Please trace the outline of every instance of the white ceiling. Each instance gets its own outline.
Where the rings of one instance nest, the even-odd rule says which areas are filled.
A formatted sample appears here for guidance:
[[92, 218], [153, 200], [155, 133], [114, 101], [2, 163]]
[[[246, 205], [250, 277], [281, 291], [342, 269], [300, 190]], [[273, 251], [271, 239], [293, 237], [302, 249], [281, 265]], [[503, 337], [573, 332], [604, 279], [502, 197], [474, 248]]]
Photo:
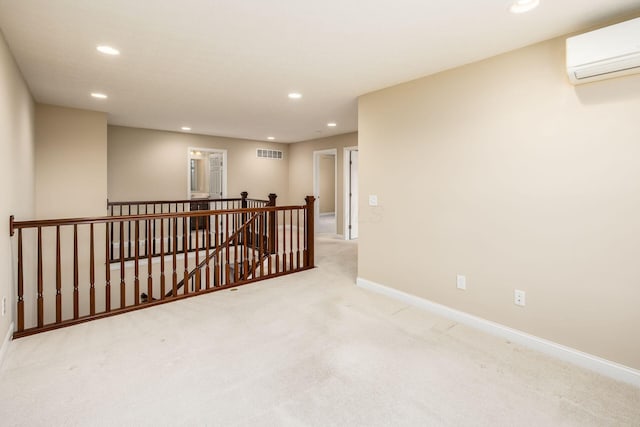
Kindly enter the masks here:
[[[517, 16], [508, 12], [509, 0], [53, 0], [0, 0], [0, 27], [37, 102], [108, 112], [110, 124], [179, 131], [181, 126], [191, 126], [196, 133], [262, 140], [274, 135], [277, 142], [293, 142], [357, 130], [357, 96], [604, 22], [640, 10], [639, 0], [542, 0], [538, 10]], [[108, 57], [95, 51], [98, 44], [107, 44], [122, 50], [119, 57]], [[108, 100], [95, 100], [88, 95], [95, 90], [109, 94]], [[303, 98], [294, 102], [286, 97], [290, 91], [302, 92]], [[328, 121], [338, 122], [335, 128], [326, 127]]]

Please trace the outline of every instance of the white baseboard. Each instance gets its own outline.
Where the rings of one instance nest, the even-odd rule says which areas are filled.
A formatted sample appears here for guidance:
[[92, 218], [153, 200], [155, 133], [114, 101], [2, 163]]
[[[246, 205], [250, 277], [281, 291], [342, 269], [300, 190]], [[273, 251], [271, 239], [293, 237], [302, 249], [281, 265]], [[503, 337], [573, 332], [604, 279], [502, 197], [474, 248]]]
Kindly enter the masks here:
[[448, 307], [371, 281], [358, 277], [357, 286], [389, 297], [406, 303], [466, 325], [500, 337], [538, 351], [596, 372], [605, 376], [640, 387], [640, 371], [554, 342], [528, 334], [524, 332], [481, 318]]
[[14, 323], [12, 322], [9, 326], [7, 333], [0, 347], [0, 368], [2, 367], [6, 353], [7, 353], [12, 338], [14, 327]]

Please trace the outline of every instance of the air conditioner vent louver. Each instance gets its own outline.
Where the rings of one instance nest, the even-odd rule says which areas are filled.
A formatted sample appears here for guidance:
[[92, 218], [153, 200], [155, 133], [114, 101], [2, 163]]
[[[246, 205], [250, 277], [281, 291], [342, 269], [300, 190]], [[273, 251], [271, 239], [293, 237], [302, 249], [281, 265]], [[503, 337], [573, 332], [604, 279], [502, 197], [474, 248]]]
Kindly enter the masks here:
[[279, 150], [265, 149], [257, 149], [257, 157], [260, 158], [274, 159], [279, 160], [283, 159], [283, 152]]
[[587, 83], [593, 81], [633, 74], [640, 73], [640, 17], [632, 20], [566, 39], [567, 57], [567, 70], [570, 81], [575, 84]]

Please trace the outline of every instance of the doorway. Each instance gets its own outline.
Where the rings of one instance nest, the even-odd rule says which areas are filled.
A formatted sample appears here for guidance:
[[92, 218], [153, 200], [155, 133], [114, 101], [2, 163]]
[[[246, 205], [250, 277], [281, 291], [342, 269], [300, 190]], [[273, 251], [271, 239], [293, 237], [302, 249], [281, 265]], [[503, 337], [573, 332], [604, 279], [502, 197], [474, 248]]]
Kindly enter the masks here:
[[346, 240], [358, 239], [358, 170], [359, 166], [358, 147], [346, 147], [343, 154], [344, 164], [344, 228], [344, 235]]
[[227, 151], [223, 150], [190, 147], [188, 150], [188, 190], [187, 194], [189, 199], [217, 199], [226, 198], [227, 193], [226, 184], [227, 180], [226, 161]]
[[337, 149], [324, 150], [314, 151], [314, 197], [316, 198], [315, 207], [315, 213], [316, 233], [332, 234], [337, 235]]

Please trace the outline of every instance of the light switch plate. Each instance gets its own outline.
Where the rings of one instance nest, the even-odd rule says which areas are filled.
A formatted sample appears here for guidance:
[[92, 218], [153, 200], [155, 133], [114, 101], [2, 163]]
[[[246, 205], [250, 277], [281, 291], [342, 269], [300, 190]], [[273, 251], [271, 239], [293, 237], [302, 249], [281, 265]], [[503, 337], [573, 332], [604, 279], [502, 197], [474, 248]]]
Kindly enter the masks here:
[[378, 199], [377, 195], [369, 195], [369, 206], [378, 206]]

